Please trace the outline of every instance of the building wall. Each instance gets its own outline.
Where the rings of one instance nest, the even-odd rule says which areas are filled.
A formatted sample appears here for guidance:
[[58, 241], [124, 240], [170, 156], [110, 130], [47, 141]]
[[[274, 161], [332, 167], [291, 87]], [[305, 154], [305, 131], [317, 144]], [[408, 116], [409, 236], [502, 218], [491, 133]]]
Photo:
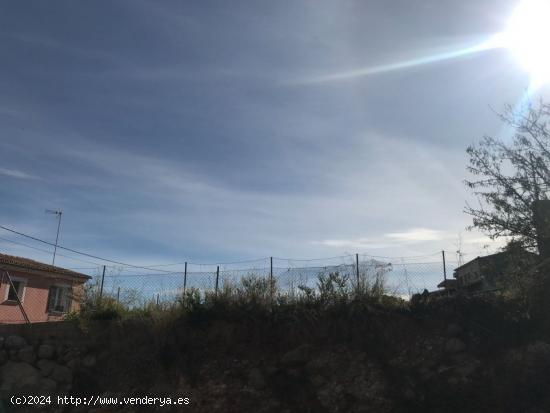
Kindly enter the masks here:
[[[73, 297], [70, 308], [71, 311], [77, 311], [80, 307], [79, 299], [82, 295], [83, 287], [82, 283], [76, 284], [69, 280], [62, 278], [48, 278], [41, 276], [28, 274], [23, 272], [10, 271], [11, 278], [21, 278], [26, 280], [26, 284], [23, 297], [23, 307], [27, 315], [31, 322], [59, 321], [63, 318], [64, 314], [56, 313], [48, 313], [47, 308], [47, 304], [50, 286], [57, 284], [72, 286]], [[8, 281], [4, 276], [0, 285], [0, 323], [24, 323], [25, 319], [17, 303], [4, 301], [9, 288]]]
[[463, 266], [455, 271], [455, 276], [457, 279], [460, 287], [467, 287], [480, 281], [481, 279], [481, 271], [478, 260], [476, 260], [468, 263]]

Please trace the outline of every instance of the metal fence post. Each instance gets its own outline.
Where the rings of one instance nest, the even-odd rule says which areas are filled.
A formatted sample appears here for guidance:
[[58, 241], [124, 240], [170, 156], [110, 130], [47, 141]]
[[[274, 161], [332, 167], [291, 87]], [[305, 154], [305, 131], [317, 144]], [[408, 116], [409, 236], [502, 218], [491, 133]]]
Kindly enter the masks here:
[[117, 303], [119, 303], [120, 297], [120, 287], [118, 287], [117, 292]]
[[273, 257], [270, 257], [270, 291], [271, 301], [273, 301], [274, 290], [273, 277]]
[[215, 295], [217, 298], [218, 291], [219, 275], [219, 265], [217, 266], [216, 275], [215, 291]]
[[183, 290], [184, 296], [186, 291], [187, 277], [187, 262], [185, 262], [184, 273], [184, 281]]
[[104, 264], [102, 275], [100, 288], [99, 297], [100, 301], [102, 299], [104, 283], [105, 271], [106, 271], [106, 267]]
[[356, 253], [356, 269], [357, 287], [359, 291], [360, 286], [360, 282], [359, 267], [359, 255], [360, 254]]
[[446, 273], [446, 265], [445, 256], [445, 252], [446, 251], [442, 250], [442, 254], [443, 270], [444, 279], [445, 281], [447, 280]]

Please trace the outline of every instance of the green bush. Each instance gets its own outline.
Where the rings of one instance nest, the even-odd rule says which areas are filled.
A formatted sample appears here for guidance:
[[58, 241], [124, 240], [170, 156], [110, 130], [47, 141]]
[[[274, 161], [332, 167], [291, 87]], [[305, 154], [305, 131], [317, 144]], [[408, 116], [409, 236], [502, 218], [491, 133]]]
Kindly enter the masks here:
[[347, 301], [350, 297], [351, 288], [349, 284], [349, 275], [342, 275], [337, 272], [327, 274], [322, 273], [318, 275], [317, 286], [319, 293], [319, 300], [323, 303], [338, 303]]
[[144, 301], [138, 291], [124, 291], [118, 298], [108, 294], [99, 297], [96, 285], [88, 289], [79, 313], [67, 315], [67, 319], [81, 321], [106, 320], [150, 319], [155, 323], [162, 324], [173, 318], [186, 317], [201, 323], [206, 322], [214, 317], [225, 317], [229, 314], [238, 314], [250, 317], [262, 317], [269, 314], [289, 315], [305, 311], [318, 317], [321, 311], [328, 309], [340, 312], [353, 307], [359, 312], [373, 303], [395, 307], [396, 302], [385, 295], [383, 271], [378, 271], [374, 274], [362, 273], [358, 285], [355, 277], [337, 271], [318, 274], [315, 287], [300, 284], [295, 291], [280, 290], [275, 280], [251, 273], [240, 279], [238, 283], [224, 282], [218, 291], [205, 291], [190, 287], [173, 302]]
[[182, 295], [182, 296], [177, 299], [178, 304], [185, 310], [192, 310], [198, 308], [202, 302], [200, 290], [196, 288], [188, 288]]

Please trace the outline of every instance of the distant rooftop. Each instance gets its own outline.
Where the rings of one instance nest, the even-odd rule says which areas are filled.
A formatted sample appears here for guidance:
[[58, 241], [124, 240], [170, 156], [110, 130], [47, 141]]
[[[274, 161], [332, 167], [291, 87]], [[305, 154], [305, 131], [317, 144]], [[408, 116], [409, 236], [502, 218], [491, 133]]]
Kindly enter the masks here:
[[[468, 266], [474, 262], [478, 261], [482, 263], [485, 262], [492, 262], [499, 259], [502, 259], [511, 253], [508, 251], [503, 251], [495, 253], [482, 256], [478, 256], [475, 258], [454, 269], [455, 274], [458, 270]], [[524, 250], [522, 252], [526, 257], [530, 257], [534, 259], [539, 257], [537, 254]]]
[[437, 286], [439, 288], [451, 289], [459, 287], [458, 286], [458, 280], [454, 279], [446, 279], [439, 283]]
[[18, 267], [23, 269], [43, 271], [45, 272], [80, 278], [90, 279], [93, 278], [88, 275], [77, 272], [59, 267], [43, 263], [33, 260], [26, 258], [4, 254], [0, 253], [0, 265], [8, 265]]

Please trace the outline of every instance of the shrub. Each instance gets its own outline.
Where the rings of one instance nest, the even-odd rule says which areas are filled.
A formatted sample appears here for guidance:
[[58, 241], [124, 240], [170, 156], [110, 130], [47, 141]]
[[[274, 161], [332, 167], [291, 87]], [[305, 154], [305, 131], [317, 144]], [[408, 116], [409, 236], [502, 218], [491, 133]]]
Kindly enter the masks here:
[[392, 266], [393, 265], [373, 260], [362, 267], [364, 268], [360, 270], [358, 284], [353, 285], [355, 297], [359, 299], [364, 298], [375, 299], [379, 300], [387, 294], [386, 277], [388, 272], [392, 271]]
[[125, 307], [112, 298], [107, 296], [107, 297], [98, 298], [92, 302], [88, 302], [83, 305], [80, 312], [81, 317], [92, 320], [113, 320], [122, 318], [125, 312], [127, 311]]
[[177, 299], [178, 302], [181, 307], [186, 310], [193, 310], [201, 305], [201, 294], [199, 289], [193, 287], [188, 289], [183, 293], [181, 297]]
[[326, 303], [347, 301], [350, 295], [349, 276], [346, 274], [342, 275], [337, 272], [327, 274], [322, 273], [318, 275], [317, 288], [319, 292], [319, 298], [321, 302]]
[[267, 305], [271, 303], [272, 299], [277, 293], [277, 288], [275, 279], [272, 279], [263, 277], [259, 277], [251, 273], [250, 275], [246, 276], [241, 279], [241, 284], [237, 289], [237, 294], [241, 302]]

